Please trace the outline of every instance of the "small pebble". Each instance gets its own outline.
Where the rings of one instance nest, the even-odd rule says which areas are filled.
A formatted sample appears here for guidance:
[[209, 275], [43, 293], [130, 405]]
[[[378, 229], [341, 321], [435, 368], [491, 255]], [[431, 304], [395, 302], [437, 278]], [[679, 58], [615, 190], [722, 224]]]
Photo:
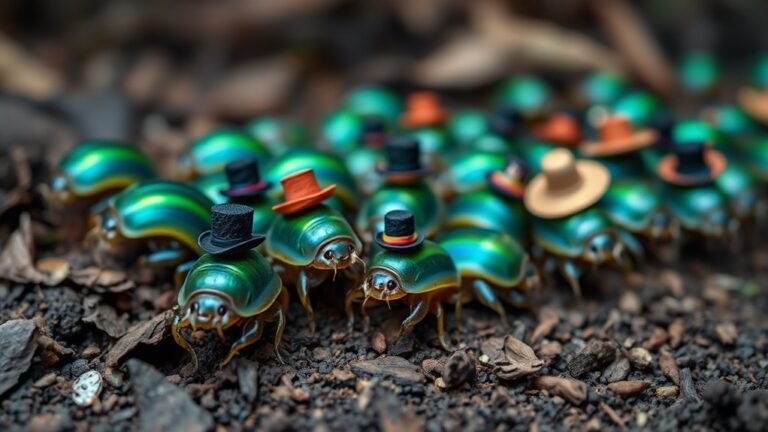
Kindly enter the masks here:
[[90, 406], [98, 397], [101, 391], [103, 384], [102, 378], [98, 371], [94, 370], [91, 370], [79, 376], [74, 382], [72, 387], [73, 389], [72, 398], [77, 405], [85, 407]]
[[383, 332], [378, 331], [373, 334], [372, 340], [372, 346], [374, 350], [379, 354], [383, 354], [387, 349], [387, 345], [386, 338]]
[[44, 388], [49, 386], [56, 382], [56, 377], [57, 377], [56, 373], [52, 372], [43, 376], [33, 383], [33, 386], [39, 388]]
[[659, 397], [668, 397], [673, 398], [678, 396], [679, 392], [679, 388], [676, 386], [663, 386], [655, 389], [656, 395]]
[[84, 349], [82, 353], [82, 356], [86, 358], [93, 358], [97, 356], [101, 353], [101, 349], [98, 346], [94, 345], [90, 345]]
[[653, 363], [653, 359], [651, 353], [647, 349], [640, 347], [634, 347], [629, 352], [629, 359], [632, 364], [636, 369], [643, 370], [649, 370]]

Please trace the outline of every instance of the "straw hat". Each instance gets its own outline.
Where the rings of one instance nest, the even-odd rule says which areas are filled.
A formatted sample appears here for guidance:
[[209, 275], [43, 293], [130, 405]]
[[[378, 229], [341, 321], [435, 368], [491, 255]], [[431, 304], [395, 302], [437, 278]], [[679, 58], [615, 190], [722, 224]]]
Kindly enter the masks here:
[[542, 161], [542, 173], [533, 178], [525, 189], [524, 202], [526, 209], [535, 216], [550, 219], [568, 216], [586, 208], [597, 202], [605, 193], [610, 183], [610, 173], [603, 165], [597, 162], [588, 160], [575, 160], [571, 151], [560, 147], [548, 153]]
[[305, 169], [284, 177], [280, 180], [284, 190], [285, 196], [285, 201], [272, 207], [273, 210], [284, 215], [296, 213], [303, 210], [321, 203], [332, 196], [336, 188], [335, 183], [324, 188], [319, 185], [312, 169]]
[[444, 123], [447, 117], [447, 113], [442, 108], [437, 94], [433, 92], [422, 91], [413, 93], [409, 95], [406, 103], [406, 111], [401, 117], [400, 121], [402, 126], [406, 128], [415, 128], [427, 126], [432, 126]]
[[542, 140], [557, 144], [571, 147], [576, 145], [582, 141], [582, 131], [581, 126], [575, 117], [567, 113], [559, 112], [551, 115], [544, 121], [534, 126], [532, 132], [534, 136]]
[[599, 140], [595, 141], [586, 142], [581, 145], [580, 149], [583, 154], [590, 156], [613, 156], [628, 153], [654, 144], [658, 138], [657, 132], [652, 129], [644, 129], [635, 131], [630, 120], [623, 116], [611, 116], [604, 120], [600, 125], [598, 129]]
[[742, 109], [751, 117], [764, 124], [768, 124], [768, 91], [765, 91], [754, 88], [743, 88], [739, 90], [737, 97], [738, 102]]
[[727, 165], [727, 160], [724, 155], [710, 146], [700, 142], [677, 144], [672, 153], [661, 160], [657, 167], [658, 173], [662, 179], [670, 183], [683, 186], [692, 186], [709, 183], [720, 175]]

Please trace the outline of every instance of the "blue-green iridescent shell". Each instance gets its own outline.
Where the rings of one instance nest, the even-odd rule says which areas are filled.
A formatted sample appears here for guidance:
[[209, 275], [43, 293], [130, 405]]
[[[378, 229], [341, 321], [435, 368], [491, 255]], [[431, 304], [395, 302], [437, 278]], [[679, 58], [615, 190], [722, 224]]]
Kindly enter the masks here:
[[453, 200], [448, 207], [445, 228], [452, 229], [466, 227], [474, 227], [488, 229], [506, 233], [514, 237], [517, 241], [525, 242], [527, 233], [527, 214], [521, 201], [504, 197], [492, 191], [486, 189], [461, 195]]
[[700, 231], [705, 221], [714, 219], [719, 221], [724, 227], [727, 222], [728, 200], [720, 190], [713, 184], [701, 185], [693, 187], [680, 186], [664, 183], [661, 188], [662, 198], [673, 216], [679, 220], [683, 228], [692, 231]]
[[272, 155], [277, 156], [281, 155], [291, 148], [304, 147], [310, 145], [310, 139], [308, 131], [299, 123], [291, 120], [275, 117], [262, 117], [250, 123], [245, 127], [245, 131], [253, 138], [257, 141], [263, 143], [269, 150]]
[[385, 158], [383, 149], [369, 146], [361, 146], [347, 153], [344, 157], [347, 166], [356, 180], [360, 190], [368, 194], [372, 193], [382, 182], [382, 177], [376, 170], [378, 163]]
[[282, 282], [269, 263], [259, 252], [252, 250], [242, 255], [231, 257], [222, 257], [205, 254], [196, 261], [188, 274], [178, 294], [178, 305], [185, 309], [188, 303], [196, 294], [209, 293], [227, 298], [237, 314], [242, 317], [252, 317], [265, 311], [277, 300], [282, 288]]
[[700, 94], [712, 91], [719, 81], [721, 77], [721, 68], [716, 59], [711, 53], [698, 51], [687, 54], [682, 60], [678, 69], [680, 80], [686, 90], [694, 94]]
[[416, 228], [419, 232], [428, 237], [434, 236], [442, 223], [445, 211], [444, 205], [430, 185], [423, 180], [415, 184], [407, 185], [385, 183], [371, 195], [358, 214], [356, 225], [358, 232], [372, 235], [384, 230], [384, 215], [393, 210], [406, 210], [412, 212], [415, 218]]
[[247, 159], [254, 159], [258, 160], [262, 169], [272, 156], [265, 145], [244, 132], [233, 128], [221, 128], [207, 134], [193, 143], [190, 148], [188, 154], [184, 155], [180, 163], [182, 170], [191, 177], [203, 176], [224, 170], [225, 165], [231, 162]]
[[591, 159], [600, 162], [604, 167], [608, 169], [611, 175], [611, 179], [643, 178], [647, 175], [646, 165], [642, 156], [639, 151], [630, 153], [608, 157], [588, 157]]
[[526, 252], [515, 239], [505, 233], [484, 229], [468, 228], [466, 229], [452, 230], [438, 237], [437, 243], [445, 249], [454, 261], [462, 278], [471, 278], [484, 280], [499, 288], [512, 288], [520, 284], [526, 273], [526, 264], [530, 261]]
[[622, 77], [615, 74], [603, 72], [598, 72], [590, 75], [585, 79], [581, 87], [582, 94], [587, 105], [604, 105], [611, 104], [626, 92], [629, 87], [627, 81]]
[[[252, 233], [257, 234], [263, 234], [267, 232], [270, 226], [272, 221], [277, 215], [271, 208], [279, 202], [267, 191], [255, 197], [236, 199], [232, 199], [220, 192], [228, 188], [229, 184], [225, 174], [220, 172], [199, 178], [193, 181], [192, 185], [198, 189], [216, 204], [233, 202], [250, 206], [254, 209]], [[276, 187], [272, 185], [273, 190]]]
[[203, 254], [197, 242], [200, 234], [210, 228], [210, 212], [213, 202], [192, 186], [170, 181], [150, 181], [131, 186], [109, 199], [106, 211], [114, 215], [119, 231], [124, 237], [132, 239], [146, 239], [154, 237], [168, 237], [176, 240], [198, 254]]
[[368, 273], [380, 268], [386, 269], [399, 277], [399, 281], [403, 291], [409, 294], [422, 294], [452, 288], [458, 288], [460, 284], [460, 276], [457, 268], [451, 256], [439, 245], [426, 239], [420, 246], [409, 250], [385, 250], [378, 253], [371, 259], [368, 268]]
[[524, 115], [529, 115], [543, 112], [550, 101], [552, 92], [548, 84], [539, 78], [532, 76], [519, 76], [508, 80], [502, 83], [494, 94], [494, 103], [497, 108], [512, 108], [517, 110]]
[[520, 144], [519, 143], [508, 138], [492, 132], [488, 132], [479, 136], [471, 142], [468, 151], [488, 152], [493, 153], [498, 153], [507, 155], [516, 151]]
[[395, 125], [403, 109], [403, 104], [401, 98], [393, 92], [383, 87], [369, 85], [356, 88], [349, 92], [345, 98], [344, 107], [350, 110], [359, 116], [366, 117], [378, 117], [384, 120], [391, 125]]
[[553, 150], [561, 146], [531, 137], [526, 137], [519, 140], [514, 153], [525, 161], [532, 173], [539, 173], [541, 170], [541, 163], [544, 158], [544, 156]]
[[760, 186], [757, 178], [750, 173], [746, 168], [733, 161], [729, 161], [724, 171], [715, 179], [715, 183], [718, 189], [725, 195], [734, 214], [740, 218], [748, 218], [753, 215], [757, 210], [757, 206], [760, 201]]
[[602, 211], [594, 206], [575, 214], [562, 218], [552, 219], [532, 218], [532, 231], [533, 241], [548, 252], [556, 255], [574, 258], [581, 256], [589, 240], [596, 235], [603, 233], [615, 235], [616, 231], [614, 226]]
[[266, 250], [269, 256], [291, 265], [298, 266], [307, 266], [314, 260], [321, 247], [331, 240], [344, 238], [352, 240], [355, 244], [357, 251], [362, 251], [362, 244], [350, 225], [339, 212], [326, 205], [321, 204], [293, 215], [279, 216], [275, 219], [267, 234], [266, 243]]
[[417, 139], [419, 142], [421, 152], [428, 155], [436, 155], [441, 156], [454, 149], [453, 143], [445, 130], [439, 127], [422, 127], [414, 129], [408, 131], [407, 134]]
[[453, 191], [462, 194], [482, 189], [486, 187], [487, 183], [487, 174], [490, 172], [501, 170], [505, 167], [507, 161], [507, 157], [501, 153], [481, 152], [461, 152], [453, 155], [449, 161], [447, 169], [441, 177], [449, 186]]
[[460, 147], [467, 148], [479, 137], [489, 132], [489, 121], [487, 116], [484, 112], [477, 110], [464, 110], [452, 114], [446, 126], [452, 140]]
[[55, 180], [53, 186], [54, 190], [60, 190], [72, 194], [76, 197], [91, 197], [109, 191], [122, 189], [138, 182], [155, 178], [156, 174], [149, 159], [137, 149], [127, 144], [116, 142], [95, 140], [84, 142], [78, 145], [63, 158], [58, 165], [59, 179]]
[[651, 182], [639, 179], [625, 179], [613, 182], [599, 203], [600, 207], [608, 218], [615, 224], [634, 233], [644, 232], [650, 228], [652, 223], [654, 214], [663, 211], [664, 205], [658, 190]]
[[768, 88], [768, 54], [762, 53], [756, 57], [750, 69], [750, 79], [753, 85], [762, 88]]
[[312, 169], [318, 182], [322, 188], [336, 183], [334, 198], [338, 198], [345, 209], [352, 210], [358, 208], [361, 198], [355, 179], [341, 158], [323, 151], [309, 148], [298, 148], [290, 150], [272, 162], [267, 170], [266, 178], [278, 187], [273, 188], [275, 197], [281, 199], [283, 191], [279, 186], [281, 178], [305, 169]]
[[320, 140], [323, 147], [336, 154], [345, 154], [360, 145], [363, 128], [364, 119], [349, 109], [342, 109], [332, 113], [326, 117], [322, 123], [320, 130]]
[[636, 91], [627, 94], [616, 101], [613, 107], [613, 113], [627, 118], [637, 127], [642, 127], [649, 126], [650, 120], [663, 111], [664, 107], [662, 102], [654, 96], [647, 92], [640, 91]]

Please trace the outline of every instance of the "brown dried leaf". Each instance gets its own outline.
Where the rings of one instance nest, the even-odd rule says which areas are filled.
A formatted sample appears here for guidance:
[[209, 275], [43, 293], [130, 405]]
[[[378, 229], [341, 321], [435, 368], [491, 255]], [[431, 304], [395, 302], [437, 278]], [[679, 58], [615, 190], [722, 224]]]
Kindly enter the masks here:
[[0, 35], [0, 74], [2, 78], [4, 91], [15, 93], [38, 99], [45, 99], [53, 96], [60, 91], [63, 83], [62, 79], [54, 70], [50, 69], [35, 57], [26, 52], [10, 38]]
[[464, 33], [453, 37], [444, 44], [415, 65], [410, 74], [414, 82], [420, 85], [447, 88], [468, 88], [490, 83], [503, 77], [508, 71], [508, 57], [504, 55], [504, 51], [491, 43], [480, 35]]
[[94, 291], [102, 293], [107, 292], [116, 293], [125, 291], [135, 287], [135, 283], [129, 279], [126, 273], [119, 271], [94, 267], [88, 267], [83, 269], [71, 272], [69, 276], [72, 281], [80, 285], [93, 289]]
[[85, 313], [82, 320], [93, 324], [99, 329], [103, 331], [111, 337], [118, 338], [126, 332], [127, 324], [125, 320], [120, 318], [114, 308], [106, 304], [101, 303], [98, 296], [91, 296], [84, 299], [84, 305]]
[[607, 389], [621, 396], [626, 398], [631, 397], [635, 397], [639, 395], [648, 388], [649, 388], [652, 382], [646, 381], [620, 381], [618, 382], [612, 383], [607, 386]]
[[504, 338], [504, 343], [501, 355], [494, 358], [492, 357], [491, 363], [494, 367], [494, 373], [501, 379], [509, 381], [514, 381], [528, 376], [537, 372], [544, 366], [544, 362], [538, 358], [531, 347], [513, 336], [509, 335]]
[[140, 344], [145, 345], [155, 345], [166, 339], [170, 334], [169, 329], [173, 316], [173, 311], [167, 311], [149, 320], [139, 323], [131, 327], [115, 344], [106, 354], [106, 362], [108, 366], [114, 366], [118, 364], [124, 356], [134, 349]]
[[536, 388], [547, 391], [552, 395], [561, 397], [574, 405], [581, 405], [587, 398], [587, 384], [577, 379], [548, 376], [543, 376], [535, 379], [533, 383]]
[[554, 310], [546, 307], [541, 309], [539, 316], [539, 323], [534, 330], [530, 338], [530, 343], [534, 345], [543, 338], [549, 335], [556, 327], [559, 323], [560, 319], [559, 314]]
[[669, 335], [664, 329], [660, 328], [656, 328], [649, 339], [645, 341], [642, 345], [643, 347], [652, 351], [656, 350], [666, 343], [669, 339]]
[[623, 419], [619, 415], [616, 411], [604, 402], [600, 402], [600, 407], [613, 422], [621, 428], [625, 428], [625, 423]]
[[738, 336], [738, 331], [736, 327], [733, 323], [729, 322], [718, 324], [715, 328], [715, 333], [718, 339], [722, 344], [726, 345], [730, 345], [734, 344]]
[[668, 332], [670, 337], [670, 346], [673, 348], [677, 348], [681, 343], [683, 339], [685, 331], [685, 321], [681, 318], [677, 318], [671, 322], [668, 328]]
[[18, 229], [12, 233], [0, 256], [0, 279], [5, 279], [20, 283], [33, 283], [49, 285], [50, 286], [57, 285], [63, 281], [61, 274], [48, 274], [37, 269], [34, 265], [34, 252], [33, 237], [31, 223], [31, 219], [28, 213], [23, 213], [20, 218], [20, 224]]
[[670, 352], [666, 349], [662, 349], [659, 354], [659, 360], [661, 369], [663, 374], [675, 384], [678, 385], [680, 384], [680, 372], [676, 361]]

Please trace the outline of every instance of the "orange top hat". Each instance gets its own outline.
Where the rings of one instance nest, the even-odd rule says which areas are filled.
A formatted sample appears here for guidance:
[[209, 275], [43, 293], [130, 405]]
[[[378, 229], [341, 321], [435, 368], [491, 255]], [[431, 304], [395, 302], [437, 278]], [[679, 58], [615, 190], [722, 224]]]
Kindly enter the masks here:
[[273, 210], [281, 214], [286, 215], [296, 213], [308, 208], [319, 204], [332, 196], [336, 188], [335, 183], [324, 188], [319, 185], [312, 169], [305, 169], [284, 177], [280, 180], [284, 190], [285, 198], [284, 202], [272, 207]]
[[414, 128], [426, 126], [433, 126], [446, 122], [447, 114], [441, 106], [439, 98], [435, 92], [422, 91], [410, 94], [407, 99], [406, 110], [400, 120], [402, 126], [406, 128]]
[[542, 140], [565, 146], [572, 147], [580, 143], [582, 139], [582, 129], [577, 119], [572, 115], [565, 113], [553, 113], [544, 121], [534, 126], [532, 132], [534, 136]]
[[583, 143], [580, 148], [581, 152], [588, 156], [614, 156], [627, 153], [650, 146], [656, 142], [658, 138], [657, 132], [652, 129], [644, 129], [635, 131], [630, 120], [623, 116], [610, 116], [600, 124], [598, 130], [599, 140]]

